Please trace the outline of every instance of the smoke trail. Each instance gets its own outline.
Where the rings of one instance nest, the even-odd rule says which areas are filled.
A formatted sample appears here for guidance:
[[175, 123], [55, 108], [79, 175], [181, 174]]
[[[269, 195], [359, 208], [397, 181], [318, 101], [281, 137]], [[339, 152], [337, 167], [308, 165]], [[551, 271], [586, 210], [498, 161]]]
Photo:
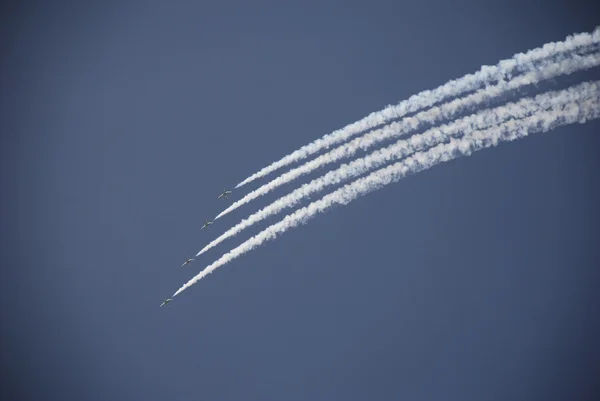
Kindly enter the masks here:
[[514, 72], [529, 68], [529, 64], [539, 60], [556, 56], [563, 52], [569, 52], [575, 49], [597, 43], [600, 39], [600, 28], [596, 28], [592, 34], [584, 33], [568, 36], [563, 42], [550, 42], [541, 47], [522, 53], [515, 54], [512, 58], [500, 61], [496, 66], [482, 66], [478, 72], [466, 75], [461, 78], [452, 80], [433, 90], [425, 90], [396, 105], [391, 105], [343, 128], [326, 135], [299, 149], [266, 167], [237, 184], [236, 188], [240, 187], [291, 163], [301, 160], [332, 145], [340, 143], [359, 133], [382, 124], [390, 120], [399, 118], [409, 113], [431, 106], [444, 100], [474, 90], [487, 83], [510, 78]]
[[267, 241], [272, 240], [289, 229], [308, 222], [312, 218], [337, 204], [344, 205], [359, 197], [379, 189], [406, 176], [429, 168], [441, 163], [463, 156], [467, 156], [478, 150], [494, 146], [503, 141], [510, 141], [524, 137], [533, 132], [545, 132], [558, 126], [578, 122], [583, 123], [587, 120], [600, 118], [600, 93], [594, 98], [579, 104], [573, 103], [564, 106], [564, 108], [548, 112], [542, 112], [522, 120], [512, 120], [498, 126], [466, 135], [459, 139], [451, 139], [449, 143], [440, 144], [425, 152], [420, 152], [402, 161], [375, 171], [367, 176], [356, 180], [287, 216], [277, 223], [272, 225], [222, 256], [190, 280], [174, 293], [173, 298], [219, 267], [242, 255]]
[[600, 52], [585, 56], [572, 55], [561, 62], [547, 62], [535, 67], [533, 71], [515, 78], [509, 81], [502, 81], [495, 85], [487, 87], [469, 95], [432, 108], [388, 125], [382, 128], [374, 130], [310, 161], [285, 173], [271, 181], [245, 195], [242, 199], [235, 202], [219, 214], [215, 219], [219, 218], [256, 198], [266, 194], [280, 186], [325, 165], [353, 155], [360, 150], [365, 150], [383, 141], [397, 137], [420, 128], [423, 124], [433, 124], [441, 120], [451, 118], [467, 108], [482, 102], [490, 100], [508, 91], [513, 90], [522, 86], [534, 84], [546, 79], [579, 71], [600, 65]]
[[527, 98], [491, 109], [486, 109], [438, 127], [431, 128], [421, 134], [417, 134], [407, 139], [403, 139], [385, 148], [378, 150], [363, 158], [358, 159], [348, 164], [343, 164], [338, 168], [306, 184], [287, 195], [280, 198], [242, 221], [205, 246], [196, 256], [200, 255], [228, 238], [236, 235], [246, 228], [258, 222], [287, 208], [294, 207], [303, 199], [331, 185], [338, 184], [349, 178], [356, 177], [372, 169], [377, 168], [391, 161], [400, 159], [408, 155], [447, 140], [452, 136], [460, 134], [465, 134], [485, 128], [495, 126], [510, 119], [520, 119], [538, 112], [579, 99], [580, 101], [598, 95], [600, 88], [596, 83], [583, 83], [564, 90], [547, 92], [531, 98]]

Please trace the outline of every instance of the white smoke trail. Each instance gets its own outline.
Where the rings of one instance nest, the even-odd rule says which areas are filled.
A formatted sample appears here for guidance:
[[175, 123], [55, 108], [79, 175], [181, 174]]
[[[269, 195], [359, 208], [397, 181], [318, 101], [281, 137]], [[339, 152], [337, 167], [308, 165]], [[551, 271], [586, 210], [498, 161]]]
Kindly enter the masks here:
[[452, 136], [460, 134], [468, 134], [474, 131], [497, 125], [510, 119], [519, 119], [579, 99], [580, 101], [598, 95], [600, 88], [596, 83], [590, 83], [586, 82], [564, 90], [547, 92], [531, 98], [527, 98], [490, 109], [486, 109], [438, 127], [432, 128], [420, 134], [416, 134], [409, 138], [401, 140], [385, 148], [377, 150], [365, 157], [344, 165], [298, 188], [287, 195], [280, 198], [242, 221], [205, 246], [196, 256], [200, 255], [228, 238], [236, 235], [246, 228], [285, 209], [296, 206], [301, 200], [313, 194], [321, 191], [328, 186], [338, 184], [350, 178], [356, 177], [381, 166], [391, 161], [400, 159], [408, 155], [447, 140]]
[[558, 126], [578, 122], [583, 123], [587, 120], [600, 118], [600, 93], [594, 98], [581, 103], [573, 103], [566, 105], [561, 109], [541, 113], [519, 120], [512, 120], [498, 126], [466, 135], [459, 139], [451, 139], [449, 143], [440, 144], [424, 152], [419, 152], [409, 158], [373, 172], [367, 176], [358, 179], [283, 218], [280, 222], [272, 225], [222, 256], [190, 280], [174, 293], [174, 297], [221, 266], [270, 240], [272, 240], [289, 229], [308, 222], [312, 218], [337, 204], [344, 205], [359, 197], [379, 189], [406, 176], [429, 168], [441, 163], [463, 156], [469, 155], [478, 150], [494, 146], [501, 142], [515, 140], [536, 132], [545, 132]]
[[461, 78], [452, 80], [433, 90], [425, 90], [396, 105], [391, 105], [378, 112], [374, 112], [362, 119], [324, 136], [269, 165], [237, 184], [237, 188], [266, 175], [282, 167], [303, 159], [328, 147], [345, 141], [356, 134], [375, 127], [393, 119], [397, 119], [409, 113], [428, 107], [445, 100], [476, 89], [485, 84], [496, 81], [511, 78], [512, 74], [522, 68], [527, 69], [531, 63], [542, 59], [554, 57], [563, 52], [570, 52], [576, 49], [598, 43], [600, 39], [600, 28], [596, 28], [592, 33], [582, 33], [569, 36], [562, 42], [550, 42], [541, 47], [522, 53], [515, 54], [512, 58], [500, 61], [496, 66], [482, 66], [478, 72], [466, 75]]
[[462, 112], [467, 108], [492, 99], [508, 91], [513, 90], [522, 86], [534, 84], [547, 79], [572, 73], [600, 65], [600, 52], [584, 56], [571, 55], [560, 62], [543, 62], [532, 71], [508, 81], [501, 81], [495, 85], [489, 86], [476, 92], [421, 112], [379, 129], [374, 130], [334, 149], [302, 165], [287, 172], [247, 194], [220, 213], [215, 219], [219, 218], [256, 198], [266, 194], [278, 187], [328, 164], [353, 155], [360, 150], [365, 150], [383, 141], [397, 137], [418, 129], [425, 124], [433, 124], [441, 120], [448, 119]]

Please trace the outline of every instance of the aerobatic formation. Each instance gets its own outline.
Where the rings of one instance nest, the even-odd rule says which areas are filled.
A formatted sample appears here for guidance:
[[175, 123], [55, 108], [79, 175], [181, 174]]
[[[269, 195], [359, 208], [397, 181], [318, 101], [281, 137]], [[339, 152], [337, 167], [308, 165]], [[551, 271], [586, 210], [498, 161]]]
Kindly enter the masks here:
[[[360, 150], [372, 152], [346, 163], [300, 186], [242, 220], [209, 243], [192, 258], [187, 258], [182, 266], [189, 266], [198, 256], [256, 223], [299, 204], [313, 195], [335, 185], [346, 184], [289, 214], [224, 254], [186, 283], [162, 303], [161, 307], [172, 301], [174, 297], [221, 266], [337, 205], [342, 205], [410, 175], [462, 156], [534, 133], [546, 132], [562, 125], [581, 123], [600, 117], [600, 81], [582, 82], [561, 90], [551, 90], [508, 101], [524, 91], [532, 91], [545, 81], [600, 66], [600, 26], [591, 33], [577, 34], [501, 61], [496, 66], [484, 66], [477, 72], [449, 82], [433, 90], [427, 90], [322, 137], [258, 171], [238, 184], [236, 189], [296, 162], [304, 160], [322, 151], [327, 151], [284, 173], [243, 196], [211, 220], [206, 220], [200, 229], [207, 228], [228, 213], [271, 191], [302, 176], [333, 163], [352, 157]], [[228, 199], [233, 190], [224, 190], [217, 198]]]

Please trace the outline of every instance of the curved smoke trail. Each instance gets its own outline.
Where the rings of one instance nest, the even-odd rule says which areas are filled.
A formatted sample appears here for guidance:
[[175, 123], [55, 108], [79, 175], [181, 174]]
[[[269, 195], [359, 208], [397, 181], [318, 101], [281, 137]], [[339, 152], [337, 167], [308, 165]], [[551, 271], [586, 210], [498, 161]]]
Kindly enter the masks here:
[[[356, 177], [394, 160], [398, 160], [408, 155], [447, 140], [452, 136], [463, 134], [468, 134], [474, 131], [497, 125], [511, 119], [520, 119], [538, 112], [579, 99], [585, 99], [597, 95], [600, 88], [594, 83], [583, 83], [561, 91], [552, 91], [490, 109], [486, 109], [438, 127], [432, 128], [420, 134], [416, 134], [409, 138], [400, 140], [388, 147], [377, 150], [365, 157], [358, 159], [309, 182], [280, 198], [242, 221], [205, 246], [196, 256], [199, 256], [228, 238], [236, 235], [246, 228], [286, 209], [296, 206], [301, 200], [330, 186], [338, 184], [350, 178]], [[393, 130], [394, 126], [390, 124], [386, 129]]]
[[344, 205], [359, 197], [379, 189], [408, 175], [413, 174], [462, 156], [467, 156], [476, 151], [497, 145], [501, 142], [522, 138], [533, 132], [545, 132], [558, 126], [578, 122], [583, 123], [587, 120], [599, 118], [600, 114], [600, 92], [595, 97], [582, 103], [571, 103], [553, 110], [539, 113], [521, 120], [512, 120], [495, 127], [465, 135], [459, 139], [451, 139], [449, 143], [440, 144], [424, 152], [419, 152], [404, 160], [375, 171], [368, 175], [344, 186], [337, 190], [287, 216], [277, 223], [270, 226], [224, 255], [190, 280], [174, 293], [174, 297], [221, 266], [270, 240], [272, 240], [289, 229], [305, 223], [312, 218], [336, 205]]
[[385, 123], [390, 120], [399, 118], [405, 115], [433, 105], [447, 99], [476, 89], [485, 84], [511, 77], [515, 71], [520, 72], [520, 68], [538, 60], [556, 56], [563, 52], [569, 52], [578, 48], [598, 43], [600, 39], [600, 28], [596, 28], [593, 33], [582, 33], [569, 36], [562, 42], [552, 42], [524, 53], [515, 54], [512, 58], [500, 61], [496, 66], [482, 66], [478, 72], [466, 75], [461, 78], [452, 80], [433, 90], [425, 90], [396, 105], [391, 105], [378, 112], [374, 112], [362, 119], [324, 136], [265, 167], [236, 185], [237, 188], [266, 175], [282, 167], [303, 159], [332, 145], [340, 143], [359, 133]]
[[600, 65], [600, 52], [586, 56], [570, 55], [560, 62], [544, 62], [536, 66], [530, 66], [533, 70], [508, 81], [501, 81], [495, 85], [489, 86], [464, 97], [455, 99], [451, 101], [393, 123], [385, 127], [371, 131], [320, 156], [306, 163], [287, 172], [247, 194], [220, 213], [215, 219], [218, 219], [241, 206], [279, 187], [328, 164], [353, 155], [360, 150], [366, 150], [384, 141], [403, 135], [420, 128], [426, 124], [434, 124], [440, 120], [451, 119], [468, 108], [483, 102], [489, 101], [509, 91], [523, 86], [535, 84], [544, 80], [563, 75], [567, 75]]

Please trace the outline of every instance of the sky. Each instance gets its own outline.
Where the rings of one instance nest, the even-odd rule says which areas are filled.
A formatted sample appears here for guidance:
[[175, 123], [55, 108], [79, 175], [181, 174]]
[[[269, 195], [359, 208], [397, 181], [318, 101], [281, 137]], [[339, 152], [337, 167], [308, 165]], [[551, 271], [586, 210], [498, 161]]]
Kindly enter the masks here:
[[[221, 268], [177, 297], [167, 308], [159, 303], [223, 253], [282, 217], [277, 216], [212, 249], [184, 269], [180, 264], [237, 221], [295, 188], [293, 183], [238, 209], [201, 232], [200, 225], [265, 180], [237, 189], [228, 201], [216, 196], [266, 165], [321, 136], [416, 93], [533, 48], [577, 32], [591, 32], [597, 24], [597, 6], [585, 1], [409, 1], [284, 2], [114, 1], [87, 3], [58, 0], [4, 4], [0, 27], [0, 123], [1, 245], [0, 399], [23, 400], [341, 400], [597, 400], [600, 363], [599, 226], [598, 155], [600, 120], [563, 127], [440, 165], [333, 210]], [[600, 77], [598, 69], [549, 82], [550, 89]], [[319, 171], [297, 182], [318, 177]]]

